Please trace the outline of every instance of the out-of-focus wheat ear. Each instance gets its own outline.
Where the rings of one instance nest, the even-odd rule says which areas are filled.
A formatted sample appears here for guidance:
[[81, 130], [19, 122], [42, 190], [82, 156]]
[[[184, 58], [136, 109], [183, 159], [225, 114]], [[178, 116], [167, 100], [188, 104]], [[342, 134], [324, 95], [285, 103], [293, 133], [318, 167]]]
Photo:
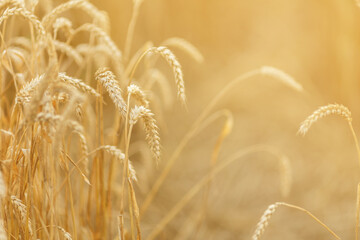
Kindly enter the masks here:
[[112, 53], [112, 55], [116, 58], [118, 62], [121, 62], [122, 60], [122, 53], [111, 38], [104, 30], [97, 26], [93, 24], [88, 24], [88, 23], [82, 25], [74, 31], [79, 32], [84, 31], [92, 33], [96, 36], [98, 36], [109, 49]]
[[72, 237], [70, 233], [68, 232], [63, 228], [59, 226], [57, 226], [57, 227], [63, 235], [63, 237], [67, 240], [72, 240]]
[[127, 89], [128, 94], [129, 94], [135, 98], [139, 103], [141, 105], [148, 109], [149, 106], [149, 102], [146, 98], [146, 96], [144, 92], [140, 89], [140, 87], [134, 84], [131, 84]]
[[166, 39], [161, 45], [167, 46], [170, 47], [174, 47], [178, 48], [186, 53], [196, 61], [201, 64], [204, 60], [204, 58], [200, 51], [192, 44], [186, 40], [182, 38], [177, 37], [173, 37], [173, 38]]
[[53, 63], [49, 63], [49, 66], [46, 73], [45, 72], [44, 77], [40, 78], [38, 83], [36, 87], [36, 91], [32, 96], [29, 104], [25, 111], [26, 120], [29, 122], [32, 122], [38, 112], [39, 105], [41, 104], [41, 101], [46, 94], [45, 93], [53, 81], [56, 73], [56, 67], [54, 63], [52, 62]]
[[75, 133], [79, 136], [81, 149], [81, 152], [83, 160], [81, 165], [82, 165], [86, 175], [87, 177], [89, 173], [89, 169], [88, 167], [89, 163], [88, 158], [88, 152], [87, 141], [85, 136], [85, 132], [83, 126], [78, 123], [77, 121], [69, 120], [68, 123], [68, 125], [73, 131]]
[[58, 79], [63, 82], [71, 85], [83, 91], [84, 92], [89, 94], [95, 97], [100, 97], [100, 94], [94, 89], [88, 85], [83, 82], [82, 80], [70, 77], [65, 74], [67, 73], [61, 72], [58, 74]]
[[122, 96], [122, 91], [117, 80], [116, 79], [115, 75], [107, 68], [101, 68], [95, 73], [95, 77], [97, 81], [98, 81], [104, 86], [113, 102], [118, 110], [124, 118], [126, 117], [127, 107], [125, 102]]
[[[104, 150], [105, 151], [114, 157], [122, 162], [123, 162], [125, 158], [125, 154], [119, 149], [115, 146], [109, 145], [103, 145], [94, 150], [90, 153], [89, 154], [96, 152], [100, 150]], [[133, 181], [137, 181], [136, 172], [130, 160], [129, 161], [129, 166], [130, 176]]]
[[154, 47], [150, 49], [150, 53], [152, 52], [160, 54], [167, 62], [170, 66], [172, 69], [174, 74], [177, 87], [178, 95], [178, 96], [183, 104], [186, 104], [185, 86], [184, 82], [182, 69], [180, 64], [175, 55], [166, 47], [160, 46], [162, 47]]
[[349, 122], [347, 123], [351, 123], [352, 121], [351, 113], [348, 108], [343, 105], [335, 103], [336, 104], [331, 104], [324, 106], [319, 107], [316, 111], [315, 111], [302, 122], [298, 131], [298, 134], [300, 134], [304, 136], [309, 130], [312, 125], [320, 119], [330, 115], [338, 115], [344, 118]]
[[[50, 113], [41, 112], [37, 114], [34, 120], [34, 122], [38, 122], [44, 124], [42, 123], [47, 123], [53, 126], [55, 126], [60, 122], [58, 121], [62, 120], [62, 116], [58, 115], [55, 115], [51, 113]], [[50, 132], [49, 134], [51, 134]]]
[[53, 40], [53, 43], [55, 47], [55, 49], [65, 54], [69, 57], [73, 59], [78, 66], [79, 66], [82, 64], [83, 60], [82, 56], [71, 46], [63, 42], [57, 40]]
[[0, 25], [7, 19], [11, 16], [12, 16], [16, 15], [24, 17], [26, 19], [33, 25], [37, 32], [40, 38], [41, 37], [46, 38], [46, 33], [45, 29], [42, 24], [35, 15], [34, 15], [29, 11], [24, 8], [21, 8], [16, 7], [12, 8], [8, 8], [4, 11], [0, 17]]
[[129, 124], [133, 126], [134, 126], [139, 119], [143, 119], [146, 137], [146, 139], [148, 143], [154, 159], [155, 159], [156, 163], [158, 163], [160, 159], [161, 154], [160, 137], [158, 131], [158, 126], [157, 128], [156, 122], [154, 118], [154, 114], [148, 109], [143, 106], [136, 106], [131, 110]]
[[59, 5], [46, 15], [43, 17], [42, 22], [45, 28], [49, 28], [52, 24], [58, 17], [62, 13], [71, 9], [78, 8], [82, 10], [92, 17], [92, 19], [97, 19], [95, 20], [99, 21], [99, 26], [101, 27], [107, 32], [109, 31], [110, 27], [109, 19], [106, 13], [97, 9], [94, 5], [89, 2], [85, 0], [71, 0], [67, 2]]
[[[9, 72], [14, 72], [12, 71], [18, 72], [22, 72], [26, 63], [26, 56], [27, 52], [22, 49], [17, 47], [9, 47], [3, 51], [1, 55], [1, 58], [2, 66], [6, 68]], [[20, 73], [16, 73], [16, 79], [13, 80], [20, 80], [18, 77]]]
[[72, 22], [70, 20], [64, 17], [60, 17], [56, 19], [53, 25], [54, 39], [56, 39], [57, 34], [60, 29], [62, 29], [68, 38], [71, 35], [74, 30], [73, 31]]
[[276, 202], [275, 204], [271, 204], [266, 210], [263, 214], [260, 220], [257, 225], [257, 227], [252, 237], [252, 240], [259, 240], [263, 234], [265, 230], [268, 225], [271, 218], [276, 210], [279, 206], [283, 206], [301, 211], [307, 214], [322, 226], [337, 239], [342, 239], [334, 233], [329, 227], [307, 210], [303, 208], [290, 204], [283, 202]]
[[301, 84], [299, 83], [292, 77], [288, 74], [281, 70], [274, 67], [268, 66], [262, 66], [260, 70], [263, 75], [268, 76], [269, 76], [282, 82], [295, 90], [300, 92], [303, 91], [303, 88]]
[[43, 74], [34, 78], [29, 82], [16, 94], [15, 101], [16, 104], [22, 104], [29, 103], [32, 95], [36, 89], [36, 88], [40, 82], [41, 82], [45, 75]]
[[22, 224], [27, 225], [28, 230], [31, 236], [33, 235], [32, 226], [32, 224], [30, 219], [29, 217], [27, 222], [27, 209], [26, 205], [24, 205], [22, 201], [15, 196], [14, 197], [12, 194], [11, 199], [12, 204], [14, 207], [18, 212], [20, 216], [22, 223]]

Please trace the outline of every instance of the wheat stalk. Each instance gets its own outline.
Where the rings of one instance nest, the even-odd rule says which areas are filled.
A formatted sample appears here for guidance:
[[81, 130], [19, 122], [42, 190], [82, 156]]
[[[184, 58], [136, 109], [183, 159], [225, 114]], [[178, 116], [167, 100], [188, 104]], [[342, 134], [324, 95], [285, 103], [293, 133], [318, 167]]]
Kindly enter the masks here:
[[331, 229], [316, 217], [310, 212], [307, 210], [303, 208], [297, 206], [282, 202], [277, 202], [274, 204], [272, 204], [266, 209], [257, 225], [257, 227], [252, 237], [252, 240], [259, 240], [263, 234], [265, 230], [268, 225], [271, 218], [279, 206], [283, 206], [299, 210], [306, 213], [307, 214], [326, 229], [329, 232], [337, 239], [342, 239], [334, 233]]

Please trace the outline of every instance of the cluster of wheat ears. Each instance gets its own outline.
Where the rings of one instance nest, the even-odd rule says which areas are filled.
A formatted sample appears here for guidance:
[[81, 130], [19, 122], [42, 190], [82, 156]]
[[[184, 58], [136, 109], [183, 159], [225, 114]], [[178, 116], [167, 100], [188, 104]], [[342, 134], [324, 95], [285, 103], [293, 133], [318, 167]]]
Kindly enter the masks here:
[[[27, 0], [6, 0], [0, 2], [1, 79], [0, 90], [1, 95], [0, 110], [0, 192], [1, 204], [0, 239], [156, 239], [168, 224], [202, 188], [207, 194], [211, 189], [211, 182], [219, 172], [245, 155], [261, 151], [275, 155], [279, 160], [283, 195], [288, 195], [291, 185], [291, 171], [287, 157], [280, 151], [270, 146], [258, 145], [240, 150], [224, 161], [216, 161], [224, 138], [232, 131], [233, 117], [229, 110], [213, 111], [220, 99], [238, 84], [257, 75], [276, 80], [299, 92], [303, 91], [302, 86], [286, 73], [273, 67], [264, 66], [244, 74], [230, 82], [206, 106], [168, 159], [161, 159], [161, 143], [156, 113], [173, 104], [170, 79], [174, 79], [178, 98], [183, 106], [179, 111], [186, 111], [186, 96], [182, 68], [172, 49], [183, 51], [196, 62], [203, 62], [203, 56], [192, 44], [181, 38], [169, 38], [156, 47], [149, 40], [131, 56], [131, 49], [136, 21], [142, 0], [134, 0], [132, 14], [123, 51], [121, 51], [109, 35], [110, 26], [107, 14], [85, 0], [71, 0], [55, 7], [50, 1]], [[210, 171], [184, 195], [151, 230], [143, 234], [141, 220], [189, 140], [211, 123], [223, 116], [225, 122], [213, 152]], [[131, 158], [135, 151], [143, 151], [150, 154], [155, 166], [162, 160], [165, 166], [159, 170], [157, 179], [139, 206], [136, 191], [136, 184], [140, 184], [137, 173], [142, 164], [134, 164]], [[342, 116], [348, 122], [359, 154], [358, 142], [351, 123], [351, 113], [344, 105], [331, 104], [319, 108], [300, 125], [299, 133], [304, 135], [315, 121], [332, 114]], [[278, 202], [268, 207], [258, 224], [252, 238], [260, 239], [274, 211], [281, 205], [305, 212], [329, 231], [336, 238], [341, 239], [321, 221], [305, 209], [283, 202]], [[89, 21], [74, 27], [71, 19], [63, 17], [64, 13], [75, 8], [89, 16]], [[165, 76], [157, 66], [157, 61], [165, 61], [172, 70], [174, 76]], [[78, 35], [87, 40], [79, 43]], [[359, 221], [359, 207], [356, 215]], [[156, 96], [156, 92], [160, 92], [162, 96]], [[159, 91], [153, 90], [158, 85]]]

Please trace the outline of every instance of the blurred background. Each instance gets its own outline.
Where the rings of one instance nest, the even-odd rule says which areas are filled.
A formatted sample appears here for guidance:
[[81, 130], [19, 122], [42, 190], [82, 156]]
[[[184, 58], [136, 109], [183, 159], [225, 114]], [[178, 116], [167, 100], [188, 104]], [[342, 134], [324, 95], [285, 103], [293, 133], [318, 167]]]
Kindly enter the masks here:
[[[167, 227], [159, 239], [250, 239], [262, 214], [269, 205], [277, 201], [283, 201], [306, 208], [323, 221], [343, 239], [355, 238], [356, 192], [360, 174], [354, 143], [346, 121], [338, 116], [329, 117], [316, 123], [305, 138], [296, 135], [300, 123], [320, 106], [337, 102], [349, 107], [353, 115], [353, 123], [356, 133], [360, 133], [359, 87], [360, 69], [360, 9], [353, 0], [319, 0], [315, 1], [285, 0], [245, 0], [241, 1], [193, 0], [170, 1], [166, 0], [145, 0], [140, 10], [133, 45], [132, 54], [148, 40], [158, 45], [164, 40], [173, 36], [185, 38], [199, 48], [205, 58], [204, 63], [198, 64], [181, 51], [174, 51], [183, 67], [188, 98], [187, 110], [178, 105], [166, 112], [161, 128], [162, 143], [164, 155], [161, 164], [148, 179], [139, 182], [136, 190], [142, 195], [146, 194], [169, 157], [200, 112], [218, 91], [237, 76], [264, 65], [274, 66], [288, 73], [304, 86], [305, 92], [301, 94], [265, 76], [254, 77], [238, 85], [215, 108], [227, 108], [234, 114], [235, 122], [233, 131], [225, 140], [219, 156], [219, 163], [235, 152], [255, 144], [266, 144], [274, 147], [289, 158], [292, 169], [292, 186], [288, 197], [282, 197], [280, 190], [280, 172], [277, 159], [266, 153], [257, 153], [244, 157], [225, 170], [214, 179], [206, 217], [200, 225], [196, 217], [201, 210], [202, 195], [198, 194]], [[185, 149], [143, 220], [143, 232], [149, 232], [156, 224], [207, 171], [214, 146], [223, 125], [223, 120], [219, 120], [197, 135]], [[274, 215], [262, 239], [330, 239], [331, 235], [305, 213], [280, 207]], [[109, 13], [112, 27], [111, 35], [119, 47], [123, 48], [132, 7], [132, 0], [113, 1], [93, 0], [94, 4]]]

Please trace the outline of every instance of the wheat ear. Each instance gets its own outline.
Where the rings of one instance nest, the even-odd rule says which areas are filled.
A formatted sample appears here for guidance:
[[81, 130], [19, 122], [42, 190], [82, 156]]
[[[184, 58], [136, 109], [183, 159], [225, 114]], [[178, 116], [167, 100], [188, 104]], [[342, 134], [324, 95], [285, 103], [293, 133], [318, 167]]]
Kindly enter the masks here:
[[312, 213], [305, 209], [297, 206], [282, 202], [276, 202], [275, 204], [271, 204], [266, 210], [263, 214], [260, 220], [257, 225], [257, 227], [252, 237], [252, 240], [259, 240], [263, 234], [265, 230], [268, 225], [271, 218], [276, 210], [279, 206], [283, 206], [302, 211], [309, 215], [312, 218], [321, 225], [330, 233], [337, 239], [342, 239], [334, 233], [331, 229], [320, 220], [312, 214]]
[[181, 66], [175, 55], [168, 48], [164, 47], [153, 47], [150, 52], [158, 53], [165, 59], [172, 69], [174, 74], [178, 92], [178, 96], [184, 105], [186, 103], [185, 86], [183, 78], [183, 74]]
[[74, 8], [78, 8], [81, 9], [88, 14], [94, 19], [100, 21], [100, 26], [106, 31], [110, 30], [109, 29], [110, 25], [107, 15], [103, 12], [98, 10], [94, 5], [89, 2], [85, 0], [72, 0], [65, 3], [61, 4], [55, 8], [49, 13], [45, 16], [43, 17], [42, 22], [45, 27], [46, 28], [50, 27], [57, 17], [64, 12]]
[[0, 25], [7, 19], [11, 16], [18, 15], [23, 17], [29, 21], [35, 28], [40, 36], [44, 38], [46, 37], [46, 33], [45, 29], [42, 24], [35, 15], [34, 15], [29, 11], [23, 8], [19, 8], [16, 7], [12, 8], [7, 8], [2, 14], [0, 18]]
[[[25, 204], [23, 204], [23, 202], [15, 196], [11, 196], [11, 201], [16, 210], [19, 212], [21, 219], [22, 223], [28, 226], [28, 230], [31, 236], [33, 235], [32, 226], [30, 218], [27, 218], [28, 213], [27, 212], [27, 208]], [[26, 220], [28, 219], [28, 221], [26, 224]]]
[[330, 115], [338, 115], [346, 119], [348, 123], [350, 130], [352, 134], [357, 152], [359, 164], [360, 167], [360, 151], [358, 139], [352, 124], [352, 119], [350, 110], [346, 107], [342, 105], [336, 103], [334, 104], [330, 104], [319, 108], [304, 121], [302, 122], [298, 131], [299, 134], [304, 135], [306, 134], [312, 125], [312, 124], [316, 122], [317, 120]]
[[145, 94], [140, 88], [140, 87], [134, 84], [132, 84], [127, 88], [128, 94], [129, 94], [135, 98], [140, 104], [146, 108], [150, 107], [149, 106], [149, 102], [146, 98]]
[[117, 108], [123, 117], [127, 117], [126, 116], [127, 109], [126, 104], [122, 96], [122, 91], [117, 80], [116, 79], [115, 75], [107, 68], [100, 68], [95, 74], [96, 80], [100, 82], [105, 88], [108, 92], [110, 97]]
[[135, 106], [131, 111], [130, 116], [130, 120], [129, 122], [130, 126], [134, 126], [139, 119], [142, 118], [144, 122], [144, 126], [146, 135], [146, 140], [147, 140], [154, 159], [156, 159], [155, 160], [157, 164], [160, 159], [161, 151], [160, 143], [160, 139], [156, 122], [154, 118], [154, 114], [148, 109], [143, 106]]
[[303, 91], [303, 87], [292, 77], [288, 74], [281, 70], [274, 67], [268, 66], [265, 66], [261, 67], [260, 71], [263, 75], [272, 77], [273, 78], [277, 79], [295, 90], [300, 92]]
[[66, 240], [72, 240], [72, 237], [70, 233], [68, 232], [63, 228], [59, 226], [56, 227], [61, 231], [63, 235]]
[[177, 92], [178, 96], [183, 104], [186, 104], [185, 86], [183, 78], [183, 74], [181, 66], [175, 55], [167, 48], [162, 46], [160, 47], [152, 47], [148, 49], [138, 58], [136, 62], [132, 68], [132, 70], [129, 76], [130, 81], [132, 80], [137, 67], [143, 58], [148, 54], [155, 54], [153, 53], [159, 54], [164, 58], [172, 69], [174, 74], [177, 87]]
[[41, 81], [44, 77], [45, 75], [43, 74], [36, 77], [29, 82], [18, 92], [16, 96], [15, 101], [16, 104], [20, 104], [29, 103], [32, 95], [36, 89], [36, 88]]
[[110, 37], [104, 30], [93, 24], [91, 24], [87, 23], [82, 25], [74, 31], [76, 31], [76, 33], [83, 31], [89, 32], [92, 33], [100, 38], [106, 45], [115, 57], [119, 62], [122, 61], [122, 53]]
[[350, 125], [352, 120], [351, 113], [348, 108], [343, 105], [341, 105], [336, 103], [334, 104], [330, 104], [319, 108], [306, 118], [306, 120], [302, 122], [298, 131], [298, 133], [304, 136], [309, 130], [312, 125], [320, 119], [326, 117], [330, 115], [338, 115], [346, 119]]
[[58, 79], [63, 82], [71, 85], [95, 97], [100, 97], [100, 94], [94, 89], [83, 82], [82, 80], [74, 78], [71, 77], [66, 75], [64, 72], [60, 72], [58, 75]]
[[[99, 147], [90, 153], [88, 154], [91, 154], [100, 150], [104, 150], [105, 151], [119, 160], [124, 161], [125, 157], [125, 154], [119, 149], [115, 146], [108, 145], [104, 145]], [[137, 181], [136, 173], [135, 169], [129, 159], [129, 166], [130, 176], [133, 181]]]

